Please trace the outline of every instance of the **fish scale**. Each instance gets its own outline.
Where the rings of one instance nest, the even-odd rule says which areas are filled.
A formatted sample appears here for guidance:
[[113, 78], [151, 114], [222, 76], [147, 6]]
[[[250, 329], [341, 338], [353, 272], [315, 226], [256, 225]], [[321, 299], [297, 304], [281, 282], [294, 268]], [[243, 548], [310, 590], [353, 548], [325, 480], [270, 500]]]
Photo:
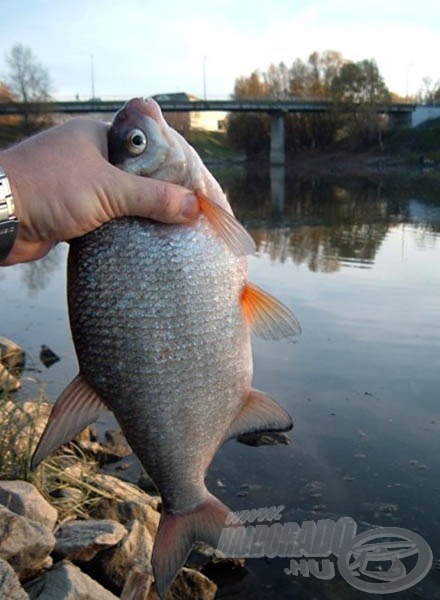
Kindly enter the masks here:
[[[176, 511], [183, 510], [200, 498], [206, 468], [222, 440], [223, 433], [240, 409], [237, 399], [237, 388], [243, 397], [243, 383], [250, 385], [250, 347], [247, 353], [242, 350], [243, 324], [238, 298], [245, 281], [240, 261], [229, 252], [201, 216], [197, 228], [197, 238], [186, 228], [166, 227], [135, 219], [125, 219], [110, 223], [91, 234], [72, 243], [69, 258], [69, 309], [72, 333], [82, 374], [103, 400], [118, 414], [133, 396], [141, 408], [133, 415], [143, 423], [136, 436], [128, 436], [134, 451], [148, 466], [152, 478], [158, 483], [170, 467], [169, 448], [165, 443], [158, 447], [157, 438], [171, 437], [170, 443], [179, 444], [181, 457], [178, 467], [182, 482], [176, 486], [179, 475], [173, 475], [171, 492], [167, 490], [168, 478], [165, 483], [165, 494]], [[119, 266], [121, 247], [127, 239], [131, 240], [125, 249], [122, 280], [111, 276]], [[124, 430], [133, 430], [133, 416], [130, 412], [119, 418]], [[140, 294], [137, 281], [149, 281]], [[209, 268], [200, 268], [201, 259], [209, 261]], [[102, 244], [102, 237], [112, 239], [113, 244]], [[89, 292], [89, 282], [93, 278], [93, 296]], [[130, 281], [130, 289], [124, 289], [123, 280]], [[95, 258], [98, 253], [100, 268], [96, 269]], [[189, 236], [192, 240], [190, 252], [187, 248]], [[164, 229], [168, 229], [167, 238], [163, 238]], [[156, 459], [146, 458], [154, 454]], [[188, 478], [189, 465], [192, 473]], [[174, 424], [170, 434], [170, 423]]]

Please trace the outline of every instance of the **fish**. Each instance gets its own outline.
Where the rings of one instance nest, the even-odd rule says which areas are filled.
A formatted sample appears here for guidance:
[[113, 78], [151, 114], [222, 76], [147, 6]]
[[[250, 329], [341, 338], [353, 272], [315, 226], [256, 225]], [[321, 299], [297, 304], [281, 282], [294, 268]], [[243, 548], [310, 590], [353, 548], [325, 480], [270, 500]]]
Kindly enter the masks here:
[[70, 242], [67, 276], [67, 291], [70, 325], [80, 371], [58, 398], [31, 462], [34, 469], [44, 458], [110, 409], [114, 414], [128, 442], [159, 490], [163, 508], [151, 558], [156, 589], [162, 599], [196, 541], [203, 541], [216, 548], [230, 509], [206, 489], [205, 473], [222, 444], [240, 434], [257, 431], [288, 431], [294, 426], [291, 416], [277, 402], [252, 386], [253, 367], [250, 332], [272, 340], [298, 335], [300, 327], [292, 311], [271, 295], [248, 281], [247, 256], [256, 250], [252, 238], [235, 217], [224, 192], [192, 146], [165, 121], [159, 105], [153, 99], [132, 98], [117, 112], [108, 131], [109, 161], [125, 171], [185, 186], [197, 195], [201, 215], [193, 222], [181, 225], [165, 224], [134, 217], [117, 218]]

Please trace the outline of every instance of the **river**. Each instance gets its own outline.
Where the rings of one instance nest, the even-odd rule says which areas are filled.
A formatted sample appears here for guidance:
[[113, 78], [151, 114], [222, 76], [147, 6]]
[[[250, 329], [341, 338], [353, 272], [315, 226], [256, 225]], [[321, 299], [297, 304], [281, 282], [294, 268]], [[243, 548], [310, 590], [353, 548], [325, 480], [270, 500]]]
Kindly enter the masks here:
[[[440, 557], [440, 406], [438, 397], [440, 372], [440, 195], [394, 191], [396, 187], [354, 178], [335, 180], [288, 178], [284, 186], [284, 172], [275, 173], [272, 179], [245, 172], [238, 174], [216, 173], [236, 213], [255, 238], [258, 251], [250, 260], [250, 280], [283, 300], [294, 311], [304, 331], [295, 343], [254, 340], [255, 387], [268, 393], [289, 410], [295, 421], [291, 445], [251, 447], [231, 441], [220, 450], [208, 474], [208, 487], [235, 510], [284, 505], [281, 522], [349, 518], [356, 520], [358, 533], [377, 527], [397, 527], [416, 532], [427, 541], [437, 561]], [[0, 334], [21, 343], [27, 354], [28, 378], [20, 397], [35, 393], [35, 377], [43, 383], [50, 398], [54, 399], [76, 372], [76, 362], [69, 333], [65, 297], [65, 262], [67, 246], [61, 243], [44, 261], [0, 269], [0, 286], [4, 311]], [[255, 558], [226, 583], [222, 577], [221, 598], [368, 598], [337, 575], [328, 581], [311, 576], [285, 574], [290, 558]], [[434, 598], [440, 579], [440, 572], [433, 569], [421, 582], [392, 596], [398, 598]], [[61, 359], [47, 370], [39, 359], [41, 344], [47, 344]]]

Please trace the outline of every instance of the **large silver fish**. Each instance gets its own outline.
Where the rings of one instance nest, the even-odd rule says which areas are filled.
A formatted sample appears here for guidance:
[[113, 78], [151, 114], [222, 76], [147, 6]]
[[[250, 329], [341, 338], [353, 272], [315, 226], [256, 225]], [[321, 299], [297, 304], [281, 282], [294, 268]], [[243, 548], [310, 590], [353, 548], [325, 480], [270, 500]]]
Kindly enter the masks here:
[[205, 486], [205, 474], [219, 447], [227, 440], [247, 431], [288, 430], [293, 426], [290, 416], [274, 401], [252, 387], [251, 329], [264, 337], [278, 338], [298, 333], [299, 327], [292, 313], [277, 300], [248, 282], [246, 254], [254, 251], [253, 241], [236, 219], [220, 187], [191, 146], [166, 123], [157, 103], [136, 98], [128, 102], [116, 115], [109, 133], [110, 161], [127, 171], [177, 183], [197, 191], [201, 210], [200, 217], [190, 225], [166, 225], [139, 218], [118, 218], [93, 232], [71, 242], [68, 263], [68, 298], [71, 329], [80, 367], [79, 374], [59, 397], [33, 459], [33, 466], [108, 409], [112, 409], [132, 449], [155, 482], [163, 499], [163, 510], [152, 559], [157, 591], [162, 598], [197, 539], [216, 546], [229, 509], [211, 494]]

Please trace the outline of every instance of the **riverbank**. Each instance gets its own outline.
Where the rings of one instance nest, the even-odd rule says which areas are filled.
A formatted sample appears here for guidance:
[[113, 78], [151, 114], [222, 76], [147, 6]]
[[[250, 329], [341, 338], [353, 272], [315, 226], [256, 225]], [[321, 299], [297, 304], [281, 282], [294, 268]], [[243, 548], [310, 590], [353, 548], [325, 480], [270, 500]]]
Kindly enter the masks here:
[[[286, 169], [290, 174], [313, 177], [326, 176], [358, 176], [376, 179], [398, 178], [401, 185], [412, 185], [419, 182], [440, 184], [440, 118], [427, 122], [416, 128], [407, 128], [391, 130], [384, 133], [381, 147], [377, 146], [366, 147], [350, 138], [323, 149], [301, 150], [291, 154], [287, 148]], [[232, 166], [244, 166], [252, 168], [257, 165], [258, 170], [266, 171], [270, 168], [268, 157], [253, 157], [249, 159], [242, 153], [229, 147], [226, 132], [189, 131], [186, 137], [208, 165], [221, 164]]]

